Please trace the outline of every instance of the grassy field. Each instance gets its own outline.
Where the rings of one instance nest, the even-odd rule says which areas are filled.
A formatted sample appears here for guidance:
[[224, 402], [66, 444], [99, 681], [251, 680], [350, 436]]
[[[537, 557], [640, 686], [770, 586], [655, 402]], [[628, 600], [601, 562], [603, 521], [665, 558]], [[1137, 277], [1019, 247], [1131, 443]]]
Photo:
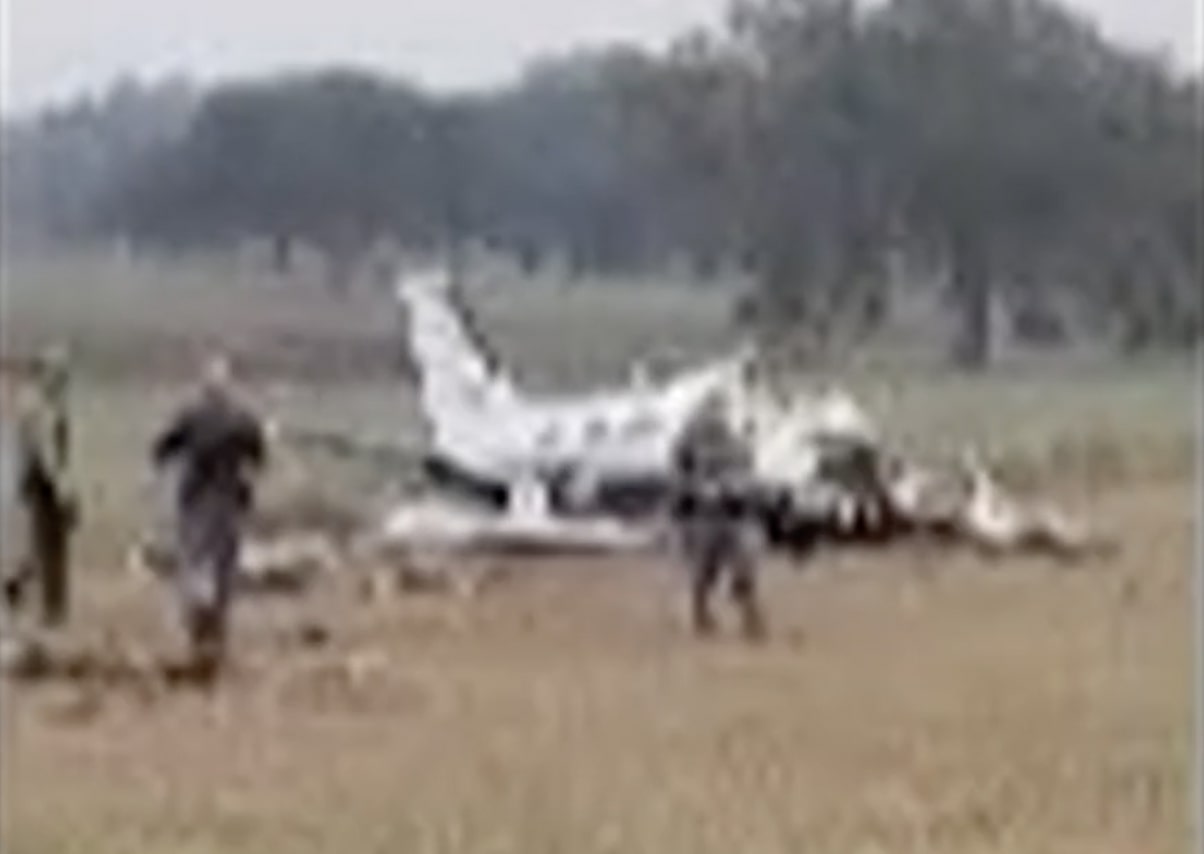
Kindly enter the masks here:
[[[1190, 365], [1024, 367], [972, 381], [897, 365], [853, 374], [849, 385], [905, 446], [933, 453], [980, 441], [1016, 481], [1040, 486], [1089, 511], [1122, 545], [1108, 560], [1070, 570], [1031, 559], [990, 564], [970, 555], [903, 547], [888, 553], [823, 553], [802, 574], [772, 561], [764, 572], [773, 637], [755, 650], [730, 639], [698, 644], [684, 632], [680, 581], [673, 566], [653, 560], [537, 563], [474, 600], [418, 595], [366, 603], [347, 584], [331, 582], [296, 602], [245, 602], [238, 613], [239, 670], [215, 697], [166, 692], [137, 680], [29, 685], [4, 682], [0, 848], [7, 854], [186, 852], [690, 852], [1181, 852], [1191, 840], [1192, 430]], [[88, 501], [74, 642], [100, 650], [169, 650], [175, 645], [161, 591], [119, 571], [122, 551], [153, 505], [142, 456], [156, 421], [181, 391], [173, 382], [204, 343], [232, 342], [256, 368], [255, 395], [301, 423], [356, 427], [377, 436], [394, 422], [413, 430], [412, 401], [392, 371], [395, 321], [380, 293], [342, 301], [240, 270], [151, 268], [65, 260], [14, 265], [5, 274], [4, 347], [67, 337], [88, 367], [78, 384], [82, 488]], [[723, 295], [688, 295], [664, 285], [602, 293], [531, 285], [518, 290], [476, 289], [482, 324], [536, 384], [563, 385], [621, 375], [631, 356], [652, 346], [699, 353], [728, 342]], [[317, 618], [332, 630], [330, 645], [314, 650], [298, 642], [298, 626]]]

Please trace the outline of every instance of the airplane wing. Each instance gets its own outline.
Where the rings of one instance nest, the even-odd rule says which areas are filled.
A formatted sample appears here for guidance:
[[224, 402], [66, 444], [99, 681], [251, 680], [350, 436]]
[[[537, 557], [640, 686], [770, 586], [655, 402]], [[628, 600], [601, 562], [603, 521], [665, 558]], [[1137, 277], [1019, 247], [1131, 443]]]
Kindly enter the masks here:
[[383, 520], [376, 537], [378, 547], [399, 546], [414, 548], [450, 548], [514, 554], [575, 554], [638, 551], [655, 547], [659, 543], [658, 532], [651, 528], [630, 526], [610, 519], [573, 519], [556, 517], [541, 513], [492, 513], [443, 501], [419, 500], [399, 505], [391, 510]]

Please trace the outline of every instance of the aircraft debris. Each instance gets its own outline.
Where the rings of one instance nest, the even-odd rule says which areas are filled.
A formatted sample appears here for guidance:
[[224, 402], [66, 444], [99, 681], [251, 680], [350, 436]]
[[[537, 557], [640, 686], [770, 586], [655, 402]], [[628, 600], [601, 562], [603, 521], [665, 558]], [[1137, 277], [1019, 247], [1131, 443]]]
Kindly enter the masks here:
[[[239, 562], [239, 572], [235, 582], [241, 591], [255, 594], [298, 594], [308, 589], [320, 575], [334, 572], [343, 559], [343, 552], [326, 536], [320, 533], [300, 532], [273, 538], [249, 538], [243, 541]], [[147, 572], [160, 577], [170, 575], [176, 567], [174, 550], [161, 540], [151, 537], [135, 545], [128, 554], [127, 565], [130, 570], [139, 574]]]

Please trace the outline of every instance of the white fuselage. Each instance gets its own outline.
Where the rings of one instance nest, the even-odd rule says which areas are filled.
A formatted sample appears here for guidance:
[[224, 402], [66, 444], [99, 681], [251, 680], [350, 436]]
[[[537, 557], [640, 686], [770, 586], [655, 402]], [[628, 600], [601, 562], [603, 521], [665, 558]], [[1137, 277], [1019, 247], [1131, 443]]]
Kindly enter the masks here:
[[615, 480], [664, 477], [669, 468], [672, 448], [682, 428], [706, 397], [729, 388], [743, 360], [740, 355], [686, 372], [659, 385], [608, 390], [558, 398], [529, 396], [518, 391], [508, 375], [491, 365], [480, 343], [472, 339], [462, 308], [454, 305], [446, 275], [439, 273], [406, 277], [397, 292], [407, 314], [410, 351], [419, 373], [420, 401], [434, 455], [477, 479], [507, 486], [526, 478], [567, 475], [581, 488]]

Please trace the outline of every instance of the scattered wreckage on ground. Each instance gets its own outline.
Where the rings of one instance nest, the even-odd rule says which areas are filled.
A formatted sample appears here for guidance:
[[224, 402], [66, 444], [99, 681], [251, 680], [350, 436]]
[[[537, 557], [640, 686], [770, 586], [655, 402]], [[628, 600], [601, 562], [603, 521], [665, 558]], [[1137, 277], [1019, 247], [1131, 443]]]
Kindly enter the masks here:
[[959, 460], [941, 467], [925, 466], [892, 449], [857, 402], [843, 390], [832, 387], [812, 396], [804, 392], [775, 396], [764, 387], [745, 385], [735, 390], [733, 412], [735, 420], [754, 450], [757, 478], [772, 498], [766, 510], [766, 523], [772, 542], [803, 548], [824, 541], [883, 545], [907, 537], [929, 537], [951, 542], [959, 541], [991, 553], [1034, 551], [1069, 559], [1089, 552], [1099, 543], [1085, 525], [1052, 505], [1023, 502], [1003, 487], [972, 448], [964, 450]]

